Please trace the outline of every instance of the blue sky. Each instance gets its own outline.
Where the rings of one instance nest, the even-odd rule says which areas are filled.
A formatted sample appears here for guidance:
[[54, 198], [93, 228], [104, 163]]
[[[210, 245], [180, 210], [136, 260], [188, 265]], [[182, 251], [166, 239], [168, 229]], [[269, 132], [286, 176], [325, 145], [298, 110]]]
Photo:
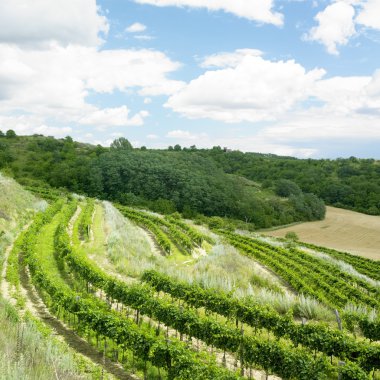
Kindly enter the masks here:
[[217, 145], [241, 150], [307, 157], [380, 157], [380, 0], [233, 0], [60, 0], [10, 1], [0, 0], [0, 110], [0, 130], [13, 129], [20, 134], [40, 133], [62, 137], [69, 135], [79, 141], [107, 145], [116, 137], [126, 136], [135, 146], [164, 147], [178, 143], [183, 146], [211, 147]]

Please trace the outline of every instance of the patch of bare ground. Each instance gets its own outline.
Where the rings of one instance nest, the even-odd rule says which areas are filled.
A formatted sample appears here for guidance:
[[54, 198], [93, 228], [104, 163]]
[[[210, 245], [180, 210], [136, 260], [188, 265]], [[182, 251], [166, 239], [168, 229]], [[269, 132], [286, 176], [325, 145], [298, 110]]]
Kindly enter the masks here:
[[291, 231], [296, 233], [301, 241], [302, 241], [347, 252], [375, 260], [380, 260], [380, 216], [373, 216], [347, 210], [331, 207], [327, 207], [326, 215], [325, 219], [321, 221], [309, 222], [269, 231], [263, 231], [262, 233], [269, 236], [280, 237], [285, 237], [286, 233]]
[[166, 255], [165, 253], [159, 245], [156, 240], [153, 234], [147, 229], [141, 228], [143, 227], [138, 227], [141, 231], [141, 233], [145, 234], [150, 246], [150, 249], [153, 254], [165, 256]]

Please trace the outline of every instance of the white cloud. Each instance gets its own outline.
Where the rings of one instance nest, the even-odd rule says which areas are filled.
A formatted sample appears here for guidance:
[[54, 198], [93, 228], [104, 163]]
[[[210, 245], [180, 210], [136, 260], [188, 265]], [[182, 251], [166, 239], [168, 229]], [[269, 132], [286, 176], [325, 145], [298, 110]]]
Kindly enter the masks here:
[[[308, 98], [312, 92], [315, 82], [325, 74], [324, 70], [315, 69], [308, 72], [299, 64], [292, 60], [286, 61], [270, 61], [255, 55], [243, 54], [237, 50], [235, 57], [231, 54], [215, 55], [212, 60], [222, 66], [229, 65], [233, 62], [233, 67], [228, 67], [217, 70], [206, 71], [204, 74], [193, 80], [181, 90], [170, 97], [165, 106], [189, 118], [207, 118], [227, 122], [237, 122], [246, 121], [255, 122], [275, 119], [292, 108], [298, 103]], [[206, 62], [210, 62], [210, 58], [206, 58]]]
[[0, 115], [0, 124], [3, 131], [10, 129], [14, 130], [17, 134], [21, 135], [30, 134], [34, 134], [53, 135], [57, 137], [64, 137], [68, 135], [73, 131], [71, 127], [62, 127], [52, 126], [46, 125], [43, 118], [36, 116], [32, 115], [10, 116], [4, 116]]
[[131, 33], [139, 33], [143, 32], [148, 28], [145, 25], [138, 22], [134, 23], [126, 28], [126, 32]]
[[149, 35], [135, 35], [134, 38], [138, 40], [149, 41], [154, 39], [154, 37]]
[[362, 9], [358, 15], [356, 19], [356, 22], [370, 28], [380, 30], [380, 1], [378, 0], [368, 0], [368, 1], [362, 3]]
[[38, 46], [49, 44], [54, 41], [65, 46], [69, 44], [77, 44], [89, 46], [99, 45], [102, 41], [99, 37], [99, 33], [107, 33], [109, 28], [108, 22], [106, 18], [99, 14], [99, 10], [96, 4], [96, 0], [56, 0], [52, 1], [48, 0], [13, 0], [11, 1], [0, 1], [0, 42], [17, 43], [15, 44]]
[[99, 109], [95, 109], [91, 112], [88, 111], [85, 116], [84, 116], [78, 120], [79, 124], [104, 127], [110, 126], [141, 126], [144, 122], [144, 118], [149, 117], [149, 113], [145, 111], [141, 111], [129, 118], [130, 110], [125, 106], [120, 106], [122, 107]]
[[159, 136], [155, 134], [150, 134], [146, 136], [148, 138], [146, 139], [154, 140], [159, 138]]
[[330, 54], [338, 55], [337, 45], [346, 45], [351, 37], [356, 33], [354, 20], [355, 12], [355, 8], [351, 5], [352, 1], [338, 1], [329, 5], [321, 12], [319, 12], [315, 18], [318, 22], [318, 26], [312, 28], [306, 38], [310, 40], [317, 41], [326, 46], [327, 50]]
[[67, 47], [55, 46], [43, 50], [23, 49], [13, 45], [0, 44], [0, 111], [7, 112], [22, 110], [32, 114], [55, 117], [60, 120], [76, 120], [93, 111], [93, 107], [85, 101], [90, 91], [97, 93], [111, 93], [116, 90], [123, 91], [137, 91], [142, 93], [146, 96], [169, 94], [179, 89], [184, 84], [180, 82], [168, 79], [167, 75], [176, 70], [180, 65], [170, 60], [165, 54], [152, 50], [111, 50], [99, 51], [95, 48], [71, 45]]
[[207, 134], [205, 133], [198, 134], [194, 134], [188, 131], [182, 130], [174, 130], [167, 133], [166, 137], [182, 141], [194, 141], [196, 140], [201, 143], [206, 137], [207, 139]]
[[152, 103], [152, 99], [148, 97], [146, 98], [144, 98], [143, 103], [146, 104], [151, 104]]
[[234, 14], [239, 17], [245, 18], [256, 22], [273, 24], [279, 26], [283, 24], [283, 15], [277, 12], [273, 11], [274, 4], [274, 0], [195, 0], [135, 0], [135, 2], [142, 4], [148, 4], [161, 7], [168, 6], [204, 8], [210, 11], [222, 11]]
[[201, 67], [206, 68], [216, 68], [235, 67], [241, 62], [244, 57], [249, 56], [262, 56], [263, 52], [259, 50], [255, 49], [238, 49], [234, 52], [225, 52], [212, 55], [205, 57], [201, 64]]

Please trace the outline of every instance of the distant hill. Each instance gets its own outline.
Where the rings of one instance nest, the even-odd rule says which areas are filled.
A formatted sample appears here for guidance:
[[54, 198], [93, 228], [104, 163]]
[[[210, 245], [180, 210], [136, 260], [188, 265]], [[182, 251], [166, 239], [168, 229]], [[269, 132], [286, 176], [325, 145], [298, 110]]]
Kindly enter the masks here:
[[[198, 150], [194, 148], [183, 149], [176, 147], [163, 150], [133, 149], [128, 140], [122, 138], [115, 141], [110, 148], [74, 142], [70, 137], [63, 139], [36, 135], [34, 136], [4, 136], [0, 138], [0, 169], [12, 176], [25, 185], [49, 185], [57, 188], [62, 187], [74, 192], [127, 204], [147, 207], [162, 213], [182, 212], [185, 217], [194, 217], [198, 214], [209, 216], [218, 216], [241, 220], [257, 228], [262, 228], [305, 220], [317, 220], [324, 217], [325, 210], [324, 203], [315, 195], [302, 192], [297, 185], [288, 181], [278, 181], [271, 187], [264, 187], [259, 183], [244, 179], [236, 170], [226, 170], [214, 154], [214, 150]], [[234, 152], [230, 153], [217, 150], [218, 155], [235, 156]]]
[[224, 172], [237, 174], [261, 183], [267, 188], [274, 188], [278, 179], [286, 179], [296, 183], [304, 192], [312, 193], [324, 200], [326, 204], [372, 215], [380, 215], [380, 161], [372, 159], [360, 159], [352, 157], [346, 159], [340, 158], [334, 160], [328, 159], [300, 159], [253, 153], [244, 153], [236, 151], [226, 153], [219, 146], [213, 149], [200, 151], [201, 156], [211, 157]]

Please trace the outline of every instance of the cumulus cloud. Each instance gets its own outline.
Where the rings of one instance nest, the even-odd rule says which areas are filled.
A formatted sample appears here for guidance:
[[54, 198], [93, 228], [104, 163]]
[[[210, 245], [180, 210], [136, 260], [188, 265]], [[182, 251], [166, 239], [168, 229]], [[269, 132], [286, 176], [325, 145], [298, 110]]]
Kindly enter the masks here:
[[355, 13], [355, 9], [349, 2], [343, 1], [338, 1], [327, 6], [323, 11], [319, 12], [315, 18], [318, 23], [318, 26], [312, 28], [306, 38], [310, 40], [317, 41], [324, 45], [329, 53], [337, 55], [338, 54], [337, 45], [346, 45], [350, 38], [356, 33], [354, 19]]
[[[2, 26], [0, 30], [0, 112], [9, 116], [8, 125], [13, 119], [17, 124], [19, 120], [16, 115], [22, 113], [29, 116], [28, 121], [16, 125], [19, 131], [24, 131], [27, 126], [29, 133], [58, 133], [57, 129], [45, 125], [61, 125], [65, 123], [72, 125], [92, 125], [99, 128], [107, 126], [133, 126], [142, 125], [148, 113], [142, 110], [131, 113], [127, 105], [101, 109], [88, 102], [89, 95], [100, 94], [111, 94], [118, 91], [145, 96], [170, 95], [182, 87], [182, 82], [169, 79], [169, 75], [180, 67], [179, 63], [173, 61], [160, 51], [143, 49], [113, 49], [101, 50], [101, 36], [107, 34], [109, 26], [106, 17], [102, 15], [94, 0], [58, 0], [53, 2], [45, 0], [25, 1], [0, 1], [0, 21]], [[144, 25], [136, 23], [130, 26], [130, 31], [138, 32], [146, 29]], [[70, 130], [63, 129], [66, 134]]]
[[214, 68], [235, 67], [241, 62], [244, 57], [249, 56], [259, 56], [264, 55], [262, 51], [255, 49], [238, 49], [234, 52], [226, 52], [214, 54], [209, 56], [205, 57], [202, 63], [201, 62], [201, 67], [206, 68]]
[[171, 138], [182, 141], [194, 141], [196, 140], [201, 143], [203, 138], [204, 140], [207, 136], [208, 135], [205, 133], [197, 134], [184, 130], [172, 130], [167, 133], [166, 137]]
[[380, 30], [380, 0], [369, 0], [362, 3], [362, 8], [357, 17], [356, 20], [357, 23], [369, 28], [374, 28], [372, 29]]
[[3, 131], [10, 129], [14, 130], [17, 134], [21, 135], [30, 134], [34, 134], [53, 135], [57, 137], [64, 137], [68, 135], [73, 131], [71, 127], [53, 126], [46, 125], [44, 119], [40, 117], [32, 115], [6, 116], [0, 115], [0, 124]]
[[[169, 98], [166, 106], [189, 118], [207, 118], [227, 122], [238, 122], [245, 121], [256, 122], [276, 119], [280, 115], [289, 110], [298, 103], [310, 96], [315, 82], [325, 74], [324, 70], [318, 69], [307, 71], [299, 64], [292, 60], [286, 61], [274, 61], [266, 60], [255, 54], [243, 54], [240, 50], [232, 54], [216, 55], [212, 57], [212, 63], [218, 62], [220, 69], [207, 71]], [[210, 58], [206, 58], [206, 62], [210, 63]]]
[[12, 1], [0, 1], [0, 42], [14, 43], [25, 45], [40, 46], [45, 44], [49, 44], [53, 41], [62, 45], [75, 44], [90, 46], [99, 45], [102, 41], [98, 33], [107, 34], [109, 27], [107, 18], [100, 14], [95, 0], [56, 0], [52, 1], [48, 0], [12, 0]]
[[245, 18], [256, 22], [272, 24], [280, 27], [283, 23], [283, 15], [273, 10], [274, 4], [274, 0], [192, 0], [135, 0], [136, 3], [144, 4], [148, 4], [161, 7], [170, 6], [200, 8], [204, 8], [210, 11], [222, 11], [234, 14], [239, 17]]
[[330, 54], [339, 55], [338, 47], [346, 45], [353, 36], [362, 34], [363, 27], [376, 30], [380, 30], [380, 0], [332, 0], [330, 4], [322, 11], [317, 14], [315, 19], [319, 24], [312, 28], [309, 33], [304, 36], [306, 40], [316, 41], [324, 45]]
[[144, 31], [148, 28], [145, 25], [138, 22], [134, 23], [126, 28], [126, 32], [131, 33], [139, 33]]
[[130, 117], [130, 111], [125, 105], [120, 107], [100, 109], [95, 109], [91, 111], [86, 112], [86, 115], [82, 117], [78, 120], [79, 124], [102, 127], [109, 126], [139, 126], [143, 125], [144, 119], [150, 114], [146, 111], [141, 111], [134, 115], [135, 116]]
[[[115, 91], [136, 91], [148, 96], [170, 94], [179, 89], [184, 84], [180, 82], [168, 79], [168, 75], [179, 67], [178, 63], [172, 61], [163, 53], [152, 50], [111, 50], [99, 51], [95, 48], [71, 45], [67, 47], [56, 46], [41, 50], [23, 49], [14, 45], [0, 44], [0, 111], [5, 112], [23, 110], [24, 112], [52, 117], [62, 120], [90, 120], [82, 118], [87, 114], [93, 115], [93, 106], [87, 103], [86, 99], [90, 92], [101, 93], [111, 93]], [[117, 108], [117, 115], [128, 125], [134, 125], [141, 124], [143, 119], [139, 113], [130, 121], [126, 115], [126, 108]], [[100, 111], [95, 114], [97, 119], [101, 118]], [[111, 111], [106, 109], [102, 115], [106, 115]], [[116, 115], [112, 113], [112, 118], [117, 119]]]

